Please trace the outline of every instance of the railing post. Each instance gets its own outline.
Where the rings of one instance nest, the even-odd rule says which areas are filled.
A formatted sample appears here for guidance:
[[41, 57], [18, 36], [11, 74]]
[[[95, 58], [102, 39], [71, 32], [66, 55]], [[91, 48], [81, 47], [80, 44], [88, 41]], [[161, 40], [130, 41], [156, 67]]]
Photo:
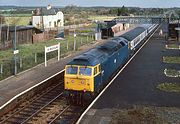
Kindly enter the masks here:
[[3, 72], [3, 64], [1, 64], [0, 68], [1, 66], [0, 70], [0, 74], [4, 73]]

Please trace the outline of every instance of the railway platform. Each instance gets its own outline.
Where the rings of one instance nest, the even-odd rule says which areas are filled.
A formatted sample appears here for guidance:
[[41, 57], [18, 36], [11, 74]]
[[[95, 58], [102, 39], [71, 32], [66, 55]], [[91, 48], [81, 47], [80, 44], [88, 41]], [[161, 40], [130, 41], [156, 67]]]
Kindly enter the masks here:
[[[112, 123], [114, 114], [117, 110], [121, 111], [123, 109], [127, 109], [132, 107], [136, 105], [153, 106], [162, 107], [175, 107], [180, 108], [180, 95], [177, 93], [170, 93], [161, 91], [157, 89], [157, 84], [165, 82], [175, 82], [179, 83], [179, 78], [174, 78], [166, 77], [164, 73], [163, 73], [165, 68], [169, 67], [169, 64], [162, 63], [162, 57], [168, 55], [173, 55], [180, 56], [180, 51], [178, 50], [172, 52], [172, 50], [165, 50], [166, 39], [158, 34], [160, 29], [165, 29], [165, 25], [162, 25], [149, 40], [146, 44], [138, 53], [132, 60], [128, 65], [117, 77], [112, 83], [104, 92], [97, 100], [93, 100], [94, 104], [91, 104], [87, 110], [83, 114], [78, 122], [81, 124], [105, 124]], [[173, 67], [177, 67], [179, 70], [179, 64], [173, 64]], [[175, 115], [180, 117], [180, 113]], [[180, 122], [178, 120], [175, 122]]]
[[63, 70], [67, 62], [69, 61], [75, 56], [93, 47], [98, 44], [105, 42], [103, 40], [98, 42], [97, 42], [91, 46], [85, 46], [79, 51], [77, 51], [68, 56], [64, 58], [62, 58], [58, 61], [57, 59], [53, 59], [47, 62], [49, 66], [45, 67], [44, 64], [45, 63], [43, 63], [28, 70], [18, 74], [14, 76], [12, 76], [4, 80], [0, 81], [0, 106], [1, 106], [7, 102], [9, 100], [18, 94], [35, 85], [50, 77]]
[[[53, 75], [54, 75], [62, 70], [64, 70], [64, 67], [68, 61], [69, 61], [75, 56], [79, 54], [88, 50], [89, 49], [94, 47], [99, 44], [106, 42], [106, 40], [102, 40], [100, 41], [93, 43], [95, 44], [82, 46], [81, 50], [75, 52], [68, 56], [64, 58], [61, 58], [60, 61], [54, 60], [53, 59], [49, 61], [48, 62], [48, 66], [44, 68], [44, 64], [41, 64], [35, 67], [23, 72], [16, 75], [17, 76], [12, 76], [4, 80], [0, 81], [0, 112], [1, 110], [5, 104], [16, 96], [20, 94], [28, 89], [45, 80]], [[122, 34], [128, 31], [129, 30], [131, 30], [131, 28], [127, 30], [121, 32], [118, 34]]]

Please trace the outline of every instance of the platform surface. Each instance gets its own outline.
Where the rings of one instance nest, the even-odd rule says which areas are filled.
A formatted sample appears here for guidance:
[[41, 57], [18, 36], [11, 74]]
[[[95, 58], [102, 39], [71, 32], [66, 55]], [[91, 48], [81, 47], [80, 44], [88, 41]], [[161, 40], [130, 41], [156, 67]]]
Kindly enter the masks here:
[[[180, 56], [180, 50], [166, 50], [165, 47], [166, 42], [165, 38], [159, 35], [159, 29], [157, 31], [129, 64], [100, 97], [82, 119], [80, 123], [83, 124], [106, 124], [110, 123], [113, 115], [113, 112], [118, 109], [125, 109], [131, 106], [136, 105], [152, 106], [169, 107], [175, 107], [180, 108], [180, 95], [177, 93], [169, 93], [161, 91], [156, 88], [159, 83], [172, 82], [180, 83], [180, 78], [170, 78], [165, 76], [164, 71], [165, 68], [175, 69], [180, 70], [180, 66], [177, 64], [166, 64], [162, 62], [162, 56]], [[159, 28], [165, 30], [164, 26]]]

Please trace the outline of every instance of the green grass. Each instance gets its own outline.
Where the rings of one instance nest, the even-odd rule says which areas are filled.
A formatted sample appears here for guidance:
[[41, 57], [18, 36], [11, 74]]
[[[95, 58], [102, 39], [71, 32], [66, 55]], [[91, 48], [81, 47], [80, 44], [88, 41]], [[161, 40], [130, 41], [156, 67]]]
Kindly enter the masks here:
[[85, 30], [77, 29], [76, 28], [76, 33], [92, 33], [93, 31], [89, 29], [83, 29]]
[[168, 43], [167, 48], [172, 49], [179, 49], [180, 47], [180, 45], [176, 44], [169, 44]]
[[13, 25], [24, 25], [24, 26], [29, 24], [29, 22], [31, 19], [31, 17], [26, 16], [16, 17], [18, 16], [14, 17], [5, 17], [6, 24]]
[[101, 16], [97, 15], [99, 16], [91, 16], [87, 19], [91, 20], [95, 20], [93, 21], [98, 20], [98, 21], [111, 20], [113, 19], [117, 16]]
[[180, 71], [179, 70], [171, 69], [165, 69], [164, 72], [166, 76], [171, 77], [180, 77]]
[[[52, 41], [41, 42], [43, 43], [28, 44], [22, 44], [17, 47], [17, 48], [19, 51], [19, 56], [26, 57], [27, 57], [34, 53], [43, 52], [44, 50], [44, 46], [48, 46], [52, 45], [57, 44], [57, 41], [51, 40]], [[13, 50], [11, 49], [7, 49], [9, 50], [1, 51], [0, 53], [0, 57], [1, 59], [0, 60], [11, 59], [13, 56]]]
[[162, 83], [158, 85], [157, 88], [157, 89], [167, 92], [173, 92], [180, 93], [180, 84], [178, 83]]
[[[36, 66], [36, 65], [44, 62], [44, 47], [54, 45], [60, 42], [61, 46], [61, 57], [64, 57], [73, 52], [74, 48], [73, 49], [74, 43], [74, 38], [73, 36], [69, 36], [64, 39], [66, 40], [57, 40], [53, 39], [45, 42], [43, 42], [32, 44], [22, 44], [17, 46], [17, 48], [19, 51], [19, 53], [17, 55], [17, 64], [18, 72], [20, 72], [33, 67]], [[13, 54], [13, 50], [11, 49], [7, 49], [9, 50], [0, 51], [0, 64], [4, 65], [3, 66], [3, 72], [4, 73], [0, 74], [0, 80], [4, 79], [12, 75], [13, 75], [14, 65]], [[91, 44], [93, 40], [88, 35], [88, 42], [87, 40], [87, 36], [81, 36], [77, 35], [76, 40], [76, 50], [78, 50], [83, 47], [82, 46], [86, 44], [89, 45]], [[47, 55], [47, 60], [58, 57], [57, 56], [57, 51], [46, 54]], [[67, 51], [67, 40], [68, 42], [69, 49]], [[35, 57], [36, 56], [38, 57]], [[35, 59], [36, 58], [38, 59]], [[23, 66], [20, 66], [21, 65]]]
[[3, 14], [4, 17], [31, 17], [33, 15], [31, 14]]
[[151, 106], [145, 105], [147, 106], [139, 105], [132, 105], [134, 106], [125, 107], [118, 109], [113, 109], [113, 114], [112, 112], [111, 120], [110, 124], [179, 124], [180, 114], [180, 109], [177, 107], [163, 107]]
[[[32, 54], [42, 52], [44, 52], [44, 48], [45, 46], [49, 46], [54, 45], [60, 42], [61, 44], [61, 48], [62, 50], [66, 49], [67, 41], [68, 41], [70, 49], [73, 45], [74, 41], [74, 37], [73, 36], [69, 36], [64, 39], [66, 40], [61, 40], [59, 41], [54, 39], [47, 41], [38, 43], [30, 44], [22, 44], [17, 46], [17, 48], [19, 51], [19, 56], [27, 57], [31, 55]], [[9, 50], [2, 51], [0, 52], [0, 56], [1, 60], [9, 59], [13, 57], [13, 50], [11, 49], [7, 49]], [[83, 43], [83, 44], [87, 43], [87, 37], [85, 36], [78, 36], [76, 37], [77, 45], [83, 45], [81, 44], [80, 44], [81, 38]], [[88, 42], [92, 41], [92, 38], [91, 40], [89, 36], [89, 40]], [[70, 50], [72, 50], [71, 48]]]
[[180, 64], [180, 57], [169, 57], [165, 56], [167, 57], [163, 57], [163, 62], [166, 63], [171, 63]]

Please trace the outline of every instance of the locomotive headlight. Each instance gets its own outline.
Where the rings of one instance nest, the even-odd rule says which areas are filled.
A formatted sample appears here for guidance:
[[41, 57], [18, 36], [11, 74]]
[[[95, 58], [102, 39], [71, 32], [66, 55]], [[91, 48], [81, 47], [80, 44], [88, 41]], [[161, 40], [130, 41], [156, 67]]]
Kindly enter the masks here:
[[90, 85], [90, 81], [88, 79], [87, 81], [87, 85], [89, 86]]
[[81, 80], [81, 84], [84, 84], [86, 82], [82, 81]]

